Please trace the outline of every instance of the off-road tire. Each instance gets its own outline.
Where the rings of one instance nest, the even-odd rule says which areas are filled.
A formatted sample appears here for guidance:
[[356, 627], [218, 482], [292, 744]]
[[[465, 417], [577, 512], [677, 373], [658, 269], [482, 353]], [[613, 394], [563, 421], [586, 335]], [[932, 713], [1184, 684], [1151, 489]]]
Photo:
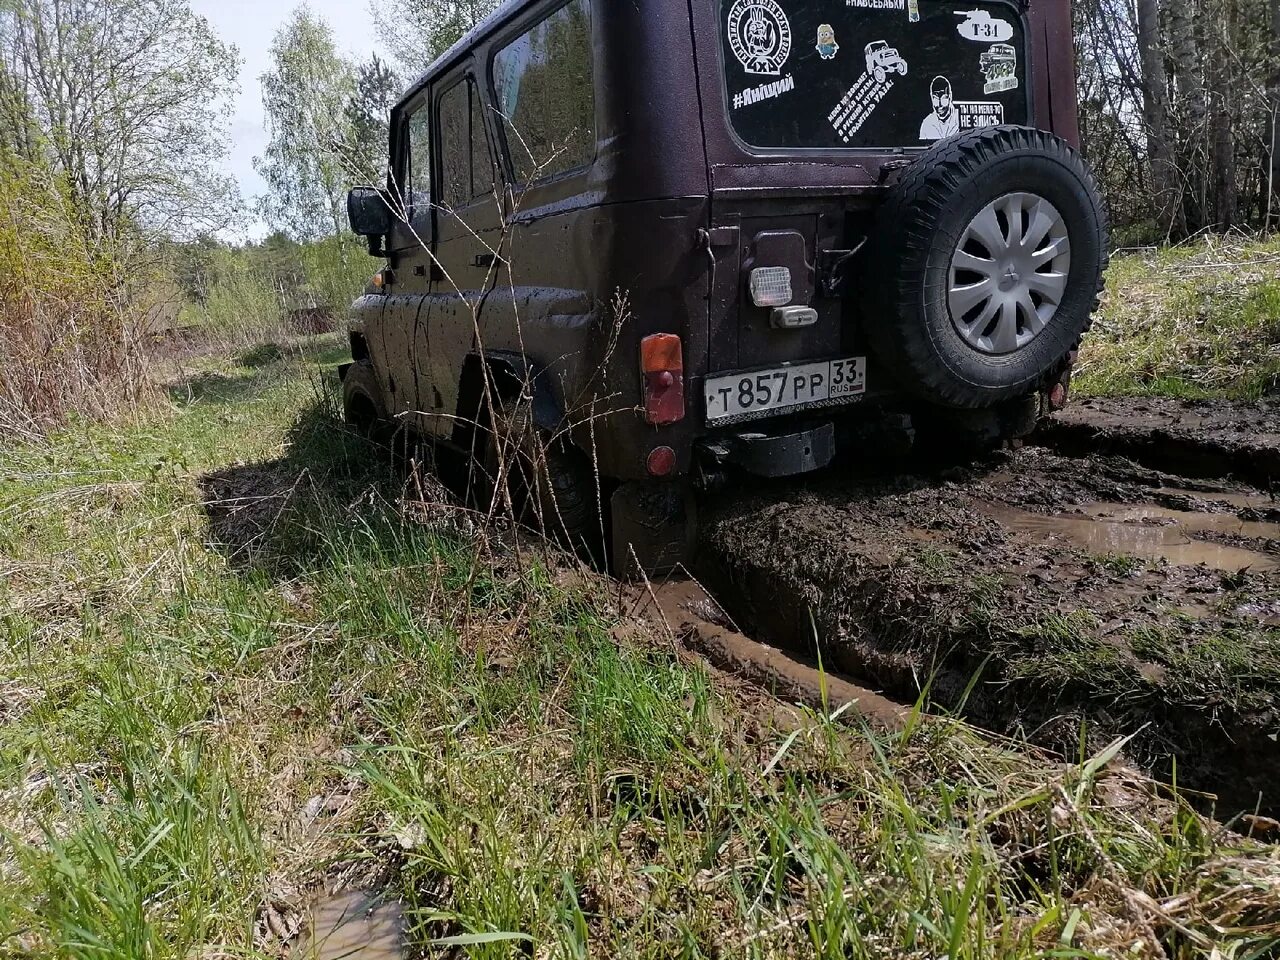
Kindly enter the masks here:
[[[1108, 263], [1108, 226], [1096, 181], [1077, 152], [1057, 136], [1030, 128], [1006, 125], [969, 131], [935, 144], [903, 173], [878, 211], [863, 266], [864, 325], [877, 361], [893, 381], [931, 403], [958, 409], [982, 409], [1037, 392], [1061, 374], [1069, 357], [1091, 325]], [[1071, 261], [1064, 297], [1046, 328], [1027, 344], [1004, 356], [980, 352], [963, 339], [952, 321], [948, 301], [952, 259], [965, 230], [983, 208], [1004, 195], [1029, 192], [1049, 201], [1060, 212], [1070, 240]]]
[[[506, 493], [517, 522], [534, 529], [589, 561], [598, 562], [603, 558], [603, 551], [597, 479], [586, 456], [562, 436], [556, 436], [534, 425], [528, 404], [511, 399], [499, 402], [486, 434], [484, 469], [489, 499], [502, 496], [501, 483], [506, 482]], [[499, 449], [507, 450], [505, 478], [499, 464]]]
[[381, 439], [389, 432], [390, 422], [382, 399], [381, 388], [371, 363], [367, 360], [358, 362], [349, 367], [343, 380], [343, 413], [345, 422], [360, 433], [372, 439]]

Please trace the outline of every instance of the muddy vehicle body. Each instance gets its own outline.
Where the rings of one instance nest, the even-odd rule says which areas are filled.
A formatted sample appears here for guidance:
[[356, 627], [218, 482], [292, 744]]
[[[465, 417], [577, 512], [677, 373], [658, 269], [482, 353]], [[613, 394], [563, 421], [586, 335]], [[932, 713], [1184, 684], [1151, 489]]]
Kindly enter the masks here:
[[[789, 476], [826, 467], [842, 447], [863, 458], [878, 455], [868, 438], [887, 424], [909, 438], [911, 424], [939, 423], [1000, 439], [1027, 433], [1042, 412], [1065, 401], [1071, 360], [1095, 303], [1105, 256], [1105, 226], [1093, 181], [1073, 150], [1077, 126], [1069, 0], [839, 4], [766, 0], [510, 0], [426, 71], [394, 111], [388, 187], [353, 191], [351, 225], [388, 264], [353, 307], [353, 363], [343, 368], [348, 417], [356, 422], [386, 421], [483, 462], [498, 440], [536, 435], [549, 453], [537, 458], [535, 485], [559, 501], [557, 525], [578, 540], [599, 529], [615, 557], [658, 568], [683, 557], [697, 496], [728, 475]], [[985, 94], [991, 60], [1001, 64], [1001, 91]]]

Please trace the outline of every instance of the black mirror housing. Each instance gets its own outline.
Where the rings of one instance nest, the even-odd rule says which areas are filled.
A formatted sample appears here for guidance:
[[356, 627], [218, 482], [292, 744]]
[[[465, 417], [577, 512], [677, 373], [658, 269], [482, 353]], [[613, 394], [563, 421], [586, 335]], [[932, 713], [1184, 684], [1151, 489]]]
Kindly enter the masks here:
[[392, 226], [391, 212], [383, 192], [375, 187], [356, 187], [349, 192], [347, 203], [348, 218], [353, 232], [360, 236], [372, 239], [384, 237], [390, 233]]

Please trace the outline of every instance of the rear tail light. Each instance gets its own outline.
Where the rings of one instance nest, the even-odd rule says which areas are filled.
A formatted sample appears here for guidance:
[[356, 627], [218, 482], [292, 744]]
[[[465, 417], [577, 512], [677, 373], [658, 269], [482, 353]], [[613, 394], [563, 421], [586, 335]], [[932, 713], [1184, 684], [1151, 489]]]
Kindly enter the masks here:
[[790, 305], [794, 297], [791, 272], [786, 266], [757, 267], [750, 273], [750, 290], [754, 304], [759, 307], [780, 307]]
[[644, 396], [645, 416], [648, 423], [657, 426], [670, 425], [683, 420], [686, 414], [682, 341], [678, 336], [669, 334], [658, 334], [644, 338], [641, 343], [641, 364], [644, 383]]

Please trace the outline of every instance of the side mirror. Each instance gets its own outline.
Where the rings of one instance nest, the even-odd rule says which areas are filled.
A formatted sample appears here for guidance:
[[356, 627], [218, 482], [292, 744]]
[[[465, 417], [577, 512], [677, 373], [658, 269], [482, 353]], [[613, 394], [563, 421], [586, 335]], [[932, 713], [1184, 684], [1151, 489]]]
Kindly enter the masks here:
[[349, 192], [347, 203], [347, 211], [351, 228], [356, 235], [372, 239], [383, 237], [390, 233], [392, 228], [391, 212], [382, 191], [372, 187], [356, 187]]

